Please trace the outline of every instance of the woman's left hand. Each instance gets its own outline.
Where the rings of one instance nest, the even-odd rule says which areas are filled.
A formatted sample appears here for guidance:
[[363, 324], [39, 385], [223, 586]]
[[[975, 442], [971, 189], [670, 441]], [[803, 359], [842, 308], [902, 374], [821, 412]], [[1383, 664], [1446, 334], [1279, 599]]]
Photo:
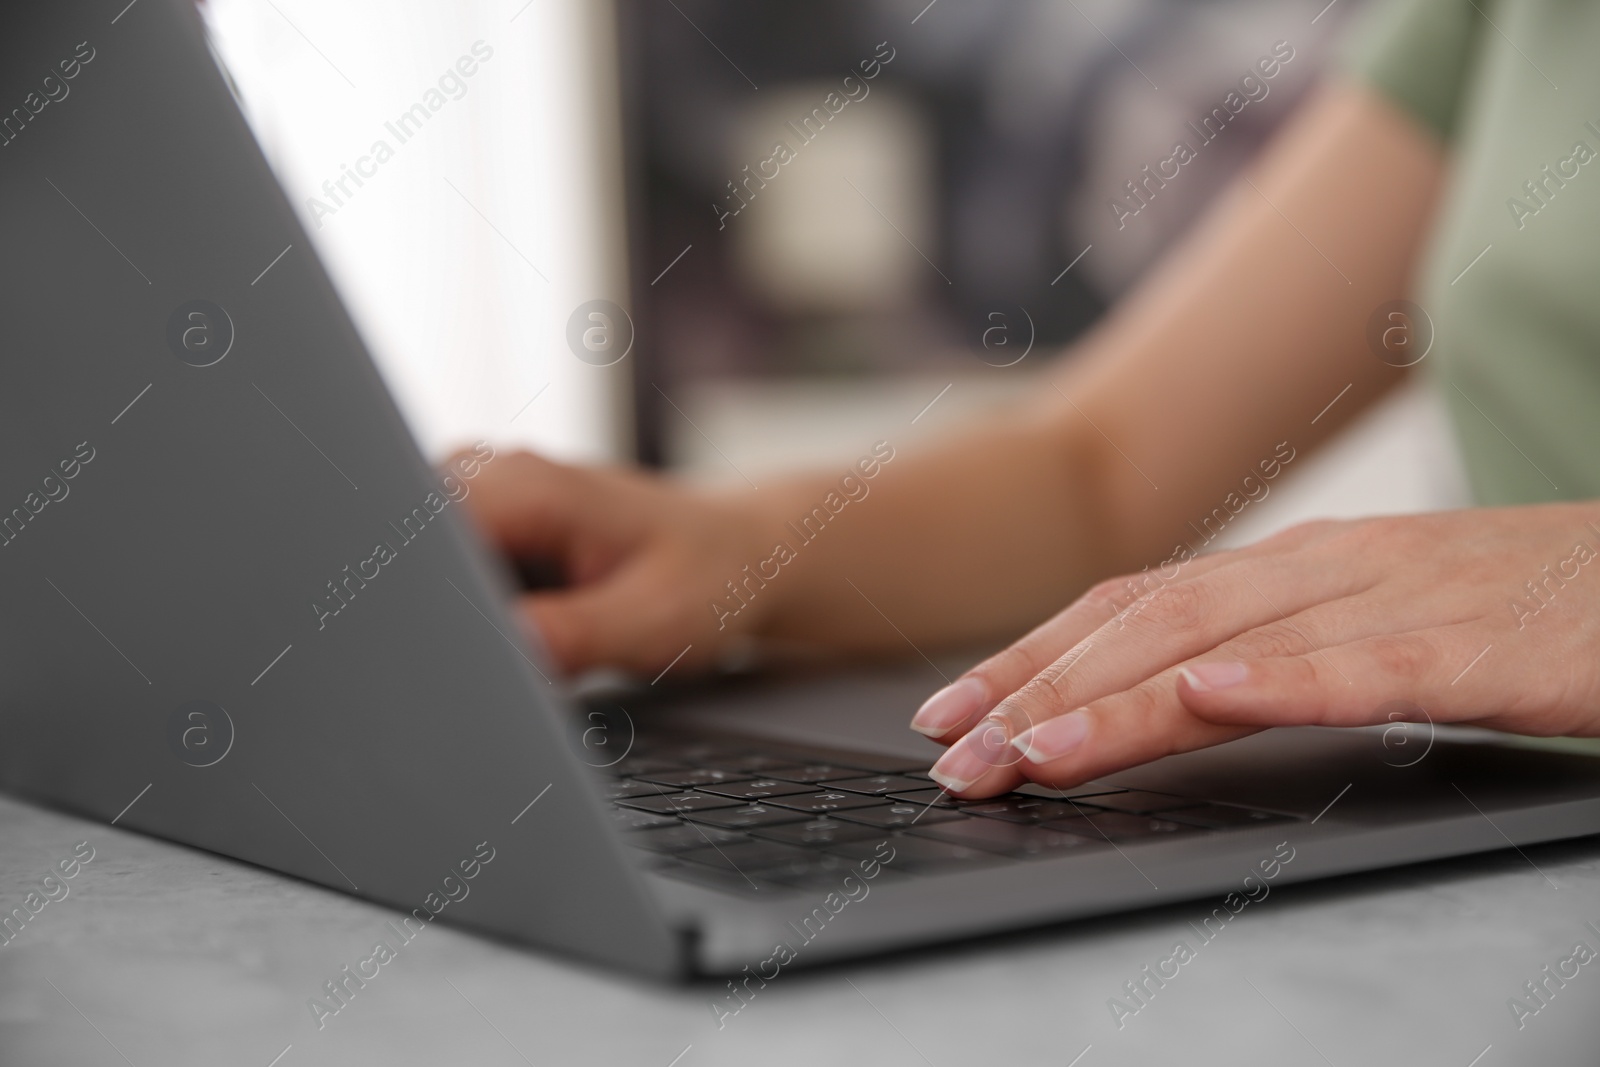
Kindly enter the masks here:
[[1209, 555], [1105, 582], [1013, 645], [975, 667], [929, 699], [913, 720], [913, 727], [950, 747], [931, 772], [938, 783], [965, 797], [993, 796], [1027, 780], [1064, 788], [1169, 754], [1203, 748], [1277, 725], [1366, 726], [1390, 721], [1395, 708], [1414, 706], [1436, 723], [1468, 723], [1537, 736], [1600, 734], [1600, 523], [1600, 504], [1584, 502], [1300, 525], [1242, 550]]

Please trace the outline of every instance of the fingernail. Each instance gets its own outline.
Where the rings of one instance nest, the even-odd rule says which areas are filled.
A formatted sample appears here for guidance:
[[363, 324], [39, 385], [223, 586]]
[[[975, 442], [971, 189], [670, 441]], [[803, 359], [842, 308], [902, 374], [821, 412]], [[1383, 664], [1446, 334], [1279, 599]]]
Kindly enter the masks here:
[[912, 729], [930, 737], [939, 738], [980, 712], [987, 697], [986, 686], [977, 677], [967, 677], [937, 691], [918, 709], [910, 723]]
[[1203, 692], [1232, 687], [1245, 681], [1248, 673], [1247, 665], [1241, 662], [1214, 662], [1197, 664], [1190, 667], [1181, 668], [1179, 673], [1194, 691]]
[[965, 790], [993, 767], [1007, 762], [1000, 757], [1006, 747], [1006, 727], [999, 720], [987, 719], [976, 726], [952, 746], [934, 765], [928, 773], [931, 778], [949, 791], [958, 792]]
[[1045, 722], [1017, 736], [1010, 742], [1030, 763], [1043, 764], [1064, 757], [1080, 747], [1088, 735], [1090, 723], [1086, 710], [1081, 709]]

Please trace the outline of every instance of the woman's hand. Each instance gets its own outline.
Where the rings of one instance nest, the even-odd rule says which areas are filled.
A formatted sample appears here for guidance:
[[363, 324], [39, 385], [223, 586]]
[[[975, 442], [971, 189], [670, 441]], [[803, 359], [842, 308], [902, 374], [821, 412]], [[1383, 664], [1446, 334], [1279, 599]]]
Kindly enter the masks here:
[[1201, 557], [1187, 564], [1106, 581], [1022, 639], [931, 697], [913, 718], [913, 728], [951, 746], [931, 772], [946, 789], [971, 798], [1003, 792], [1026, 780], [1067, 787], [1169, 754], [1210, 746], [1276, 725], [1364, 726], [1384, 722], [1401, 701], [1421, 708], [1435, 722], [1467, 723], [1533, 735], [1600, 734], [1600, 505], [1587, 502], [1301, 525], [1246, 549]]
[[683, 655], [680, 666], [687, 668], [712, 664], [736, 637], [759, 627], [771, 598], [755, 598], [733, 618], [719, 617], [710, 604], [728, 596], [726, 583], [741, 576], [741, 568], [771, 550], [767, 524], [743, 497], [696, 491], [661, 479], [620, 469], [569, 466], [519, 452], [485, 466], [464, 502], [488, 538], [514, 559], [537, 560], [560, 570], [565, 587], [529, 593], [520, 601], [525, 620], [537, 631], [558, 666], [568, 674], [597, 666], [615, 666], [652, 676]]

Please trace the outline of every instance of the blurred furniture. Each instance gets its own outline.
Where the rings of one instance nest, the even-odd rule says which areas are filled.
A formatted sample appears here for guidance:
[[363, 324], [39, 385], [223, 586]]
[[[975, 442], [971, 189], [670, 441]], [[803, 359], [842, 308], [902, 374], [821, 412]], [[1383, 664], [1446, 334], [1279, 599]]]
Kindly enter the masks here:
[[[700, 435], [682, 416], [727, 382], [865, 382], [894, 376], [957, 373], [977, 364], [996, 313], [1029, 332], [1041, 361], [1083, 330], [1188, 228], [1314, 84], [1362, 0], [1345, 0], [1320, 12], [1280, 0], [785, 0], [753, 5], [725, 0], [618, 0], [633, 310], [639, 329], [634, 376], [640, 459], [680, 465]], [[1171, 155], [1173, 143], [1212, 111], [1279, 41], [1293, 55], [1160, 194], [1125, 227], [1110, 206], [1142, 169]]]

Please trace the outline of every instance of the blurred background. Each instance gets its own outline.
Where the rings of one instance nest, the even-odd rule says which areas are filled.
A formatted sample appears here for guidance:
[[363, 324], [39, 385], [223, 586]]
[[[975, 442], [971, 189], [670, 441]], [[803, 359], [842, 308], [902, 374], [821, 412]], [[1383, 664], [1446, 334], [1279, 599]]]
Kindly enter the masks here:
[[[432, 454], [476, 436], [578, 459], [633, 459], [707, 481], [752, 482], [787, 467], [849, 458], [880, 437], [908, 444], [1036, 387], [1037, 377], [1186, 230], [1327, 71], [1364, 0], [772, 0], [488, 0], [439, 6], [415, 0], [205, 0], [208, 24], [257, 133], [425, 446]], [[1441, 419], [1414, 389], [1375, 415], [1316, 482], [1353, 498], [1305, 504], [1313, 512], [1407, 510], [1465, 499]], [[1280, 41], [1294, 57], [1213, 141], [1203, 144], [1193, 130]], [[1111, 205], [1182, 139], [1199, 150], [1134, 218]], [[381, 140], [394, 151], [361, 185], [336, 182]], [[418, 102], [430, 114], [402, 144], [389, 127]], [[440, 82], [475, 47], [492, 51], [471, 76]]]
[[[636, 285], [649, 338], [643, 362], [714, 440], [713, 426], [743, 438], [758, 418], [772, 440], [757, 465], [780, 461], [820, 407], [842, 421], [904, 399], [913, 414], [949, 382], [940, 417], [1028, 388], [1027, 378], [1137, 279], [1292, 110], [1323, 65], [1354, 2], [1340, 2], [1312, 27], [1305, 3], [1261, 0], [831, 0], [750, 5], [721, 0], [624, 0], [620, 6], [629, 170], [634, 186]], [[1121, 228], [1109, 204], [1141, 170], [1168, 156], [1176, 139], [1198, 142], [1184, 125], [1210, 113], [1274, 41], [1292, 40], [1296, 58], [1194, 163]], [[642, 457], [677, 465], [702, 460], [707, 443], [642, 389], [639, 398]], [[822, 107], [830, 92], [850, 101], [815, 135], [799, 121]], [[844, 78], [884, 54], [894, 57], [850, 99]], [[763, 186], [758, 180], [777, 140], [797, 155]], [[690, 244], [683, 261], [653, 286], [648, 277]], [[742, 208], [723, 220], [713, 205]]]

